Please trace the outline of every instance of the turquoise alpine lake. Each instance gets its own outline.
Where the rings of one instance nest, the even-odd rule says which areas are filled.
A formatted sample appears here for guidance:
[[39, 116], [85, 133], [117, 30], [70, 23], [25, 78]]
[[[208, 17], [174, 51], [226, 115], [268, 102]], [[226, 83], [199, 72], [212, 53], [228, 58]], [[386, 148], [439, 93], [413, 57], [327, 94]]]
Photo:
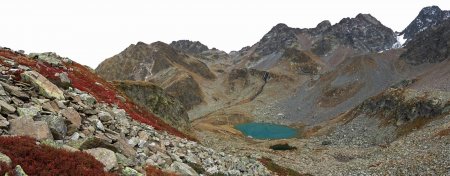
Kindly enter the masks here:
[[291, 128], [287, 126], [268, 123], [257, 123], [251, 122], [253, 123], [246, 123], [235, 125], [235, 128], [242, 132], [244, 135], [249, 136], [256, 139], [279, 139], [292, 138], [296, 136], [297, 134], [297, 130], [293, 128]]

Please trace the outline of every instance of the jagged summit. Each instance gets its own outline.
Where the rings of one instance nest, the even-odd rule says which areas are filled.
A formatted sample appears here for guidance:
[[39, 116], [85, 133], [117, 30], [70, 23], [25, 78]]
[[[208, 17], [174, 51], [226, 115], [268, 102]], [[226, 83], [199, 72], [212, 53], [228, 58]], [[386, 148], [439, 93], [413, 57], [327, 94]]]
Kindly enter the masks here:
[[404, 35], [403, 38], [407, 40], [411, 40], [415, 35], [427, 29], [428, 28], [439, 24], [450, 17], [450, 11], [445, 11], [441, 10], [438, 6], [430, 6], [422, 9], [419, 13], [417, 17], [401, 32], [400, 35]]
[[379, 21], [374, 17], [370, 14], [363, 14], [361, 13], [356, 16], [357, 19], [366, 20], [366, 21], [376, 25], [381, 25], [381, 22]]
[[294, 44], [296, 41], [296, 36], [295, 32], [296, 30], [295, 28], [291, 28], [285, 24], [281, 23], [280, 23], [276, 25], [266, 34], [263, 37], [258, 43], [255, 51], [259, 56], [263, 56], [271, 54], [275, 52], [279, 52], [281, 50], [285, 48], [287, 48]]
[[179, 41], [174, 41], [170, 43], [170, 47], [171, 46], [176, 49], [179, 50], [189, 53], [194, 54], [199, 54], [205, 51], [209, 50], [209, 48], [205, 45], [199, 42], [199, 41], [181, 40], [177, 40]]
[[[388, 49], [390, 49], [396, 41], [395, 35], [393, 31], [389, 28], [385, 26], [374, 17], [369, 14], [359, 14], [354, 18], [344, 18], [338, 23], [330, 27], [321, 34], [322, 38], [317, 42], [313, 45], [313, 50], [316, 54], [323, 55], [329, 52], [338, 45], [349, 46], [357, 50], [364, 52], [376, 52]], [[312, 30], [316, 31], [317, 29]], [[318, 32], [314, 32], [315, 34]]]
[[415, 65], [426, 63], [436, 63], [441, 62], [449, 58], [450, 54], [450, 19], [447, 20], [445, 20], [438, 25], [436, 25], [429, 29], [419, 33], [409, 42], [407, 44], [405, 47], [408, 50], [402, 54], [400, 57], [408, 63]]

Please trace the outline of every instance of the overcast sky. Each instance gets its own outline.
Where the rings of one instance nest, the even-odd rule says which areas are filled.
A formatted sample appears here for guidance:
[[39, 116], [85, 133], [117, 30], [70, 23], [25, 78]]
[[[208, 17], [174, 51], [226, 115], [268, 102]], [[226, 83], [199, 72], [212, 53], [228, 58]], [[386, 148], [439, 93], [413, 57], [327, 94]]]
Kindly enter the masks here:
[[308, 28], [314, 27], [323, 20], [330, 20], [332, 24], [339, 22], [344, 17], [354, 17], [359, 13], [370, 13], [384, 24], [396, 31], [402, 31], [415, 17], [424, 6], [439, 5], [443, 10], [450, 9], [450, 0], [307, 0], [253, 0], [163, 0], [159, 1], [143, 0], [118, 1], [112, 0], [78, 0], [74, 1], [52, 0], [3, 0], [0, 6], [0, 16], [3, 23], [0, 27], [0, 46], [7, 47], [17, 50], [21, 49], [27, 52], [41, 52], [52, 51], [94, 68], [102, 61], [122, 51], [131, 44], [140, 41], [147, 43], [158, 41], [169, 43], [174, 40], [186, 39], [200, 41], [205, 45], [227, 51], [238, 50], [245, 46], [254, 44], [277, 23], [286, 23], [289, 27]]

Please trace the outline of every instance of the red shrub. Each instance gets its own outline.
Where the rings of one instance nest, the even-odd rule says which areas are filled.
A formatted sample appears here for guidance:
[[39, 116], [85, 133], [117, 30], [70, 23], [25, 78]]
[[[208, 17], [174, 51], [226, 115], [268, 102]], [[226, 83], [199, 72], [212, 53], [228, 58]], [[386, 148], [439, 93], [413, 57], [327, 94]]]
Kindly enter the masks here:
[[177, 176], [177, 174], [172, 173], [168, 173], [164, 172], [160, 169], [157, 168], [153, 166], [147, 166], [146, 168], [146, 172], [147, 176]]
[[8, 175], [14, 175], [13, 169], [12, 167], [7, 165], [6, 163], [2, 162], [0, 162], [0, 175], [6, 175], [4, 174], [8, 173]]
[[[114, 175], [110, 173], [106, 173], [103, 169], [103, 165], [93, 157], [86, 153], [82, 152], [71, 152], [61, 149], [57, 149], [43, 145], [37, 145], [34, 139], [27, 137], [8, 137], [0, 136], [0, 152], [10, 157], [12, 161], [12, 166], [20, 165], [28, 175], [43, 175], [47, 176], [58, 175], [74, 175], [99, 176]], [[0, 175], [3, 175], [3, 165]], [[7, 165], [5, 170], [7, 172]]]

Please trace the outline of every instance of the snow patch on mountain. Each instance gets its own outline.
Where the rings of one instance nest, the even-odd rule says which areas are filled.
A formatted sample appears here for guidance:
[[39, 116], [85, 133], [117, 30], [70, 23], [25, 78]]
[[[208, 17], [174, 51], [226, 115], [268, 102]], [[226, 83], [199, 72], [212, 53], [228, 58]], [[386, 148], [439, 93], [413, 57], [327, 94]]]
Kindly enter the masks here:
[[404, 38], [404, 34], [400, 35], [397, 35], [396, 40], [397, 38], [397, 42], [391, 47], [394, 49], [398, 48], [402, 48], [403, 46], [407, 41], [408, 40]]

